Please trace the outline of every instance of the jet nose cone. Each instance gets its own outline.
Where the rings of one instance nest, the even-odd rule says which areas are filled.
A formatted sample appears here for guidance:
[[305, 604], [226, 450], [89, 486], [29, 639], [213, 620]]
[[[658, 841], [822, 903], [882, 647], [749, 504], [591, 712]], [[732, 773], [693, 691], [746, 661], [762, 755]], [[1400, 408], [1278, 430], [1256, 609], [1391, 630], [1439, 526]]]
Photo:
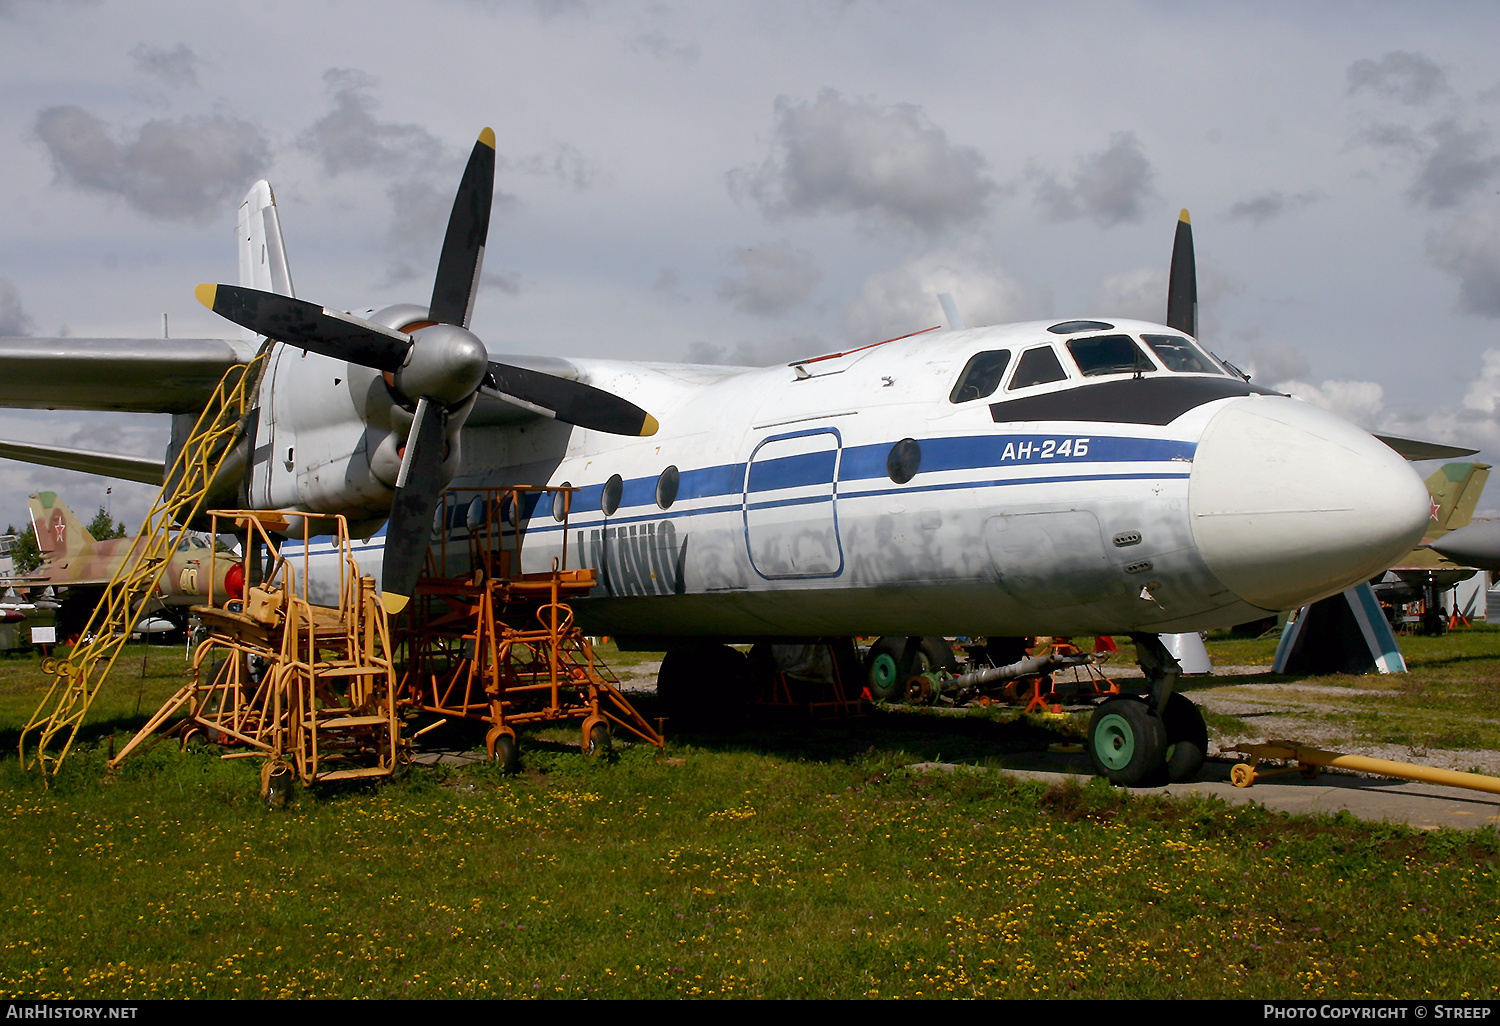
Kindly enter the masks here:
[[1209, 569], [1240, 598], [1267, 611], [1291, 609], [1342, 590], [1383, 571], [1419, 542], [1430, 519], [1429, 495], [1415, 471], [1394, 451], [1364, 431], [1319, 408], [1285, 397], [1253, 396], [1227, 405], [1210, 421], [1197, 448], [1190, 482], [1189, 509], [1195, 542]]

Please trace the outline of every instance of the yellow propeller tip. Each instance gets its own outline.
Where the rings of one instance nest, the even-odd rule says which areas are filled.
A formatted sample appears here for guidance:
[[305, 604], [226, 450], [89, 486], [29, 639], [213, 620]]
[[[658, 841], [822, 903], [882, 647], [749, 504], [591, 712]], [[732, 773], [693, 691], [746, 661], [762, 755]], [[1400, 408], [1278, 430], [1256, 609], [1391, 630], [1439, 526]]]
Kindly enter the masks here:
[[409, 597], [389, 592], [381, 592], [381, 603], [387, 614], [393, 616], [402, 612], [409, 602]]
[[659, 430], [659, 423], [651, 414], [646, 414], [640, 433], [641, 438], [653, 435]]
[[493, 150], [496, 146], [496, 138], [493, 129], [486, 127], [481, 132], [477, 140]]
[[207, 308], [213, 309], [216, 297], [217, 285], [210, 283], [203, 283], [195, 287], [194, 293], [197, 299]]
[[1187, 209], [1183, 208], [1181, 211], [1179, 219], [1181, 223], [1190, 223], [1189, 213]]

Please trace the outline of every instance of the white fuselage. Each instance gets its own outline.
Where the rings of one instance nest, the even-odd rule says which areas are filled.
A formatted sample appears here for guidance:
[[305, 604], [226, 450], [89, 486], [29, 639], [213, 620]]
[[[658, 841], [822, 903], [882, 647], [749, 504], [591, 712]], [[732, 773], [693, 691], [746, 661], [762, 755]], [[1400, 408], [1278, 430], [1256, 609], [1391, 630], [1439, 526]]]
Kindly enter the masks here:
[[[636, 638], [1078, 634], [1135, 631], [1170, 633], [1240, 622], [1329, 595], [1382, 570], [1419, 540], [1428, 517], [1427, 494], [1415, 472], [1387, 446], [1332, 415], [1218, 370], [1172, 373], [1159, 353], [1129, 369], [1086, 374], [1067, 346], [1074, 337], [1176, 335], [1157, 325], [1115, 320], [1110, 329], [1050, 334], [1046, 322], [928, 334], [798, 366], [746, 369], [576, 361], [587, 382], [650, 410], [662, 426], [653, 438], [623, 439], [540, 419], [494, 423], [475, 412], [456, 446], [455, 490], [522, 484], [576, 487], [565, 528], [545, 498], [525, 522], [523, 569], [594, 568], [600, 584], [576, 612], [589, 631]], [[370, 469], [394, 424], [369, 372], [291, 351], [308, 383], [288, 389], [282, 367], [273, 425], [260, 428], [256, 504], [378, 517], [390, 491]], [[986, 394], [958, 399], [955, 389], [978, 355], [1002, 352], [1008, 367]], [[1018, 380], [1021, 354], [1050, 346], [1065, 377], [1031, 385]], [[377, 570], [378, 554], [366, 549], [361, 564]]]

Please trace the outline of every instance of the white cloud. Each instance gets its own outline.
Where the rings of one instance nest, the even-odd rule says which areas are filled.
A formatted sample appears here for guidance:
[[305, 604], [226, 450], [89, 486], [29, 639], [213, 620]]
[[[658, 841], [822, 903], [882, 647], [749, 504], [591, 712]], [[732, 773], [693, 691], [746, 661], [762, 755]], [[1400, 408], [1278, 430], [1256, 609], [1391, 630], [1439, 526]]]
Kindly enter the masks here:
[[1112, 136], [1108, 148], [1081, 159], [1070, 184], [1065, 184], [1051, 173], [1033, 166], [1028, 173], [1034, 184], [1037, 202], [1053, 220], [1066, 220], [1087, 216], [1106, 227], [1122, 222], [1139, 220], [1147, 201], [1155, 195], [1152, 183], [1154, 172], [1135, 135], [1130, 132], [1118, 132]]
[[703, 341], [692, 342], [688, 347], [684, 359], [689, 363], [747, 367], [784, 365], [794, 360], [803, 359], [829, 352], [829, 346], [818, 338], [810, 336], [785, 336], [756, 340], [742, 340], [729, 347]]
[[1445, 72], [1435, 63], [1420, 53], [1404, 51], [1390, 51], [1379, 60], [1363, 59], [1353, 62], [1347, 70], [1350, 94], [1365, 90], [1410, 105], [1423, 105], [1449, 90]]
[[1318, 386], [1302, 381], [1293, 380], [1276, 383], [1273, 387], [1312, 404], [1323, 408], [1367, 429], [1375, 429], [1384, 409], [1384, 389], [1380, 384], [1367, 381], [1329, 380]]
[[82, 189], [121, 197], [137, 210], [153, 218], [203, 220], [222, 213], [226, 205], [262, 174], [270, 163], [270, 146], [257, 128], [249, 123], [226, 115], [148, 121], [124, 144], [115, 141], [106, 123], [76, 105], [46, 108], [37, 115], [34, 129], [51, 156], [58, 180]]
[[1165, 265], [1152, 265], [1107, 275], [1103, 279], [1087, 311], [1092, 314], [1139, 319], [1161, 323], [1166, 315], [1169, 271]]
[[1311, 371], [1309, 362], [1299, 349], [1282, 340], [1272, 340], [1255, 344], [1251, 351], [1251, 362], [1244, 368], [1253, 380], [1273, 384], [1300, 380]]
[[1484, 188], [1500, 171], [1500, 156], [1483, 154], [1481, 150], [1489, 134], [1483, 129], [1462, 129], [1453, 119], [1446, 119], [1430, 126], [1422, 133], [1433, 142], [1426, 150], [1423, 162], [1408, 192], [1412, 200], [1430, 209], [1440, 209], [1454, 206], [1470, 195]]
[[18, 292], [12, 283], [0, 277], [0, 336], [24, 336], [32, 330], [32, 320], [25, 312]]
[[141, 43], [131, 50], [130, 54], [138, 70], [175, 86], [194, 86], [198, 85], [197, 70], [201, 59], [188, 47], [180, 42], [173, 48], [154, 47]]
[[1319, 387], [1299, 380], [1279, 382], [1274, 387], [1333, 412], [1372, 431], [1496, 452], [1500, 450], [1500, 349], [1488, 349], [1482, 354], [1479, 374], [1465, 392], [1461, 403], [1446, 402], [1419, 412], [1386, 410], [1384, 388], [1375, 382], [1354, 380], [1325, 381]]
[[372, 113], [380, 104], [369, 92], [377, 82], [375, 78], [359, 70], [332, 68], [323, 73], [324, 82], [333, 94], [334, 109], [298, 136], [297, 146], [320, 160], [326, 174], [333, 176], [350, 171], [373, 171], [387, 174], [412, 168], [429, 166], [441, 157], [444, 148], [438, 139], [418, 125], [377, 121]]
[[879, 107], [867, 100], [847, 101], [835, 90], [824, 90], [813, 103], [793, 103], [785, 97], [777, 99], [772, 152], [761, 165], [729, 173], [731, 189], [754, 198], [768, 216], [811, 215], [824, 211], [851, 212], [935, 234], [952, 227], [973, 223], [985, 216], [985, 203], [997, 187], [985, 174], [985, 161], [976, 149], [951, 144], [944, 130], [930, 122], [918, 105], [902, 104]]
[[766, 317], [779, 316], [804, 303], [809, 299], [822, 277], [810, 253], [795, 248], [785, 241], [740, 250], [732, 259], [738, 270], [736, 276], [721, 278], [717, 295], [745, 313]]
[[1310, 191], [1289, 195], [1277, 190], [1270, 190], [1236, 202], [1231, 206], [1228, 216], [1230, 220], [1245, 219], [1259, 225], [1290, 211], [1307, 206], [1323, 198], [1320, 193]]
[[1429, 233], [1427, 240], [1427, 253], [1432, 262], [1443, 271], [1457, 278], [1460, 286], [1458, 306], [1463, 312], [1488, 317], [1500, 317], [1500, 212], [1492, 207], [1459, 217], [1445, 229]]
[[846, 313], [846, 333], [851, 344], [864, 344], [914, 332], [942, 323], [938, 294], [951, 293], [966, 325], [973, 327], [1019, 320], [1027, 315], [1028, 300], [1024, 285], [1011, 275], [978, 239], [969, 238], [959, 244], [909, 258], [894, 267], [870, 276], [864, 284], [859, 298]]

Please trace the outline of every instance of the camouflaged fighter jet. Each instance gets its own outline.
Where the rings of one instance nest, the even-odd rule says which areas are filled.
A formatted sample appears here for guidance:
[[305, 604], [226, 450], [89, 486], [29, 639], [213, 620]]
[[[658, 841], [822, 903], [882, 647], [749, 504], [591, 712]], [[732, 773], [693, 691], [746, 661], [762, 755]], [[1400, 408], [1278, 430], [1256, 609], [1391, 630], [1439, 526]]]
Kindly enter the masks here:
[[1491, 465], [1472, 462], [1452, 462], [1444, 465], [1428, 477], [1425, 483], [1431, 498], [1429, 523], [1421, 543], [1397, 562], [1376, 586], [1377, 595], [1386, 601], [1413, 601], [1420, 596], [1424, 586], [1436, 586], [1439, 590], [1448, 589], [1476, 573], [1474, 564], [1445, 555], [1440, 551], [1444, 539], [1469, 525], [1490, 473]]
[[[30, 588], [52, 587], [59, 594], [61, 605], [57, 612], [58, 638], [70, 638], [84, 627], [105, 586], [119, 570], [135, 541], [131, 537], [96, 540], [70, 508], [52, 492], [39, 492], [29, 496], [30, 515], [43, 562], [38, 571], [24, 580]], [[195, 535], [184, 534], [180, 547], [173, 555], [147, 611], [165, 610], [167, 617], [180, 624], [186, 623], [185, 606], [202, 602], [207, 589], [210, 543]], [[225, 574], [238, 565], [229, 560], [219, 560], [215, 567], [217, 589], [223, 594]]]

